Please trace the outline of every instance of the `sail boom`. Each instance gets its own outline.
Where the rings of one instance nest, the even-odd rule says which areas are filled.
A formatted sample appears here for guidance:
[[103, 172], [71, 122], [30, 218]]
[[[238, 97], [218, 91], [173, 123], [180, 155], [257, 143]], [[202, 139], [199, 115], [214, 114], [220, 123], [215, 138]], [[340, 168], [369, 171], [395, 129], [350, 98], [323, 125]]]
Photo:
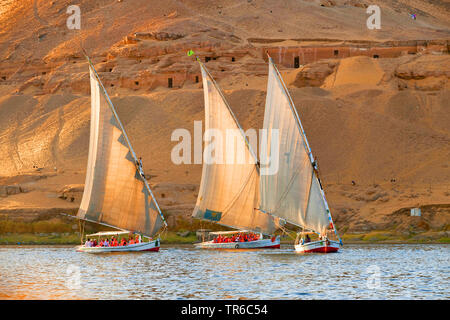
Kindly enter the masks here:
[[72, 214], [63, 213], [59, 213], [59, 214], [72, 218], [83, 221], [94, 223], [96, 224], [105, 226], [117, 229], [125, 232], [129, 232], [132, 233], [131, 231], [120, 228], [106, 223], [101, 222], [79, 217], [71, 215]]
[[275, 214], [264, 210], [260, 208], [256, 209], [264, 213], [274, 217], [277, 218], [283, 219], [284, 220], [290, 224], [291, 224], [300, 228], [306, 229], [304, 228], [306, 227], [302, 225], [297, 222], [288, 220]]

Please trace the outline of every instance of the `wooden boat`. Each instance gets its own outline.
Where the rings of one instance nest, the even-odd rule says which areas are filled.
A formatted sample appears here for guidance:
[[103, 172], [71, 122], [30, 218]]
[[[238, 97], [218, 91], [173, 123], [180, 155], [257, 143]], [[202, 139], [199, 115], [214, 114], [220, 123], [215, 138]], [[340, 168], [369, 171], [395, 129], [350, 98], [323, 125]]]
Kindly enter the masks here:
[[138, 234], [144, 238], [142, 243], [132, 245], [113, 247], [91, 247], [81, 246], [77, 247], [77, 251], [91, 253], [95, 252], [158, 251], [160, 245], [159, 234], [166, 228], [167, 224], [143, 172], [142, 163], [138, 160], [116, 111], [89, 57], [85, 55], [89, 64], [91, 92], [91, 115], [90, 138], [88, 161], [84, 192], [79, 210], [76, 217], [84, 222], [88, 221], [117, 229], [124, 233]]
[[[213, 240], [203, 242], [195, 244], [196, 247], [206, 249], [270, 249], [275, 249], [280, 248], [280, 236], [273, 236], [265, 239], [263, 234], [259, 234], [259, 238], [257, 240], [247, 241], [238, 241], [240, 240], [229, 242], [215, 242], [214, 238]], [[208, 234], [215, 236], [229, 235], [238, 234], [244, 234], [250, 231], [244, 230], [239, 231], [227, 231], [211, 232]]]
[[[208, 148], [213, 144], [210, 140], [205, 142], [205, 151], [202, 172], [202, 176], [197, 200], [192, 217], [228, 227], [242, 232], [246, 230], [259, 234], [271, 236], [278, 227], [279, 219], [264, 213], [256, 209], [259, 197], [259, 164], [250, 144], [220, 89], [204, 65], [199, 60], [200, 68], [202, 73], [205, 110], [205, 140], [210, 139], [209, 133], [213, 130], [225, 137], [229, 131], [236, 132], [235, 138], [236, 144], [231, 147], [224, 144], [217, 146], [215, 152], [222, 152], [222, 156], [233, 161], [215, 161], [214, 157], [208, 155]], [[241, 249], [245, 247], [262, 248], [279, 246], [279, 238], [274, 242], [263, 240], [243, 245], [239, 243], [233, 244], [214, 244], [209, 241], [205, 241], [195, 246], [199, 248], [230, 248]], [[238, 156], [243, 156], [246, 161], [238, 161]]]
[[[275, 174], [261, 175], [260, 184], [260, 210], [271, 215], [278, 217], [297, 227], [301, 228], [302, 232], [298, 234], [295, 244], [295, 250], [300, 253], [309, 252], [336, 252], [342, 243], [333, 222], [318, 173], [317, 162], [313, 156], [310, 148], [297, 111], [281, 76], [272, 59], [268, 56], [269, 64], [268, 81], [263, 130], [267, 130], [267, 135], [271, 137], [271, 132], [275, 130], [278, 132], [279, 140], [269, 139], [267, 144], [262, 144], [260, 158], [262, 171], [268, 159], [278, 159], [278, 169]], [[306, 243], [304, 237], [305, 231], [314, 233], [320, 236], [320, 240]], [[332, 241], [331, 236], [335, 237], [339, 241]]]

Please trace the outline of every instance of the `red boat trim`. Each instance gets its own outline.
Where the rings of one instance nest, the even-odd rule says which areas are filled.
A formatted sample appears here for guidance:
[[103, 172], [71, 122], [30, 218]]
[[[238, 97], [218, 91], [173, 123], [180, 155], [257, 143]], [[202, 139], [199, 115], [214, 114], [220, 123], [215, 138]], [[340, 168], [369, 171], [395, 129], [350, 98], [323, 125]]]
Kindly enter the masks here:
[[327, 253], [336, 252], [340, 249], [339, 248], [327, 246], [323, 246], [323, 247], [316, 248], [308, 250], [305, 250], [302, 252], [307, 253]]
[[158, 252], [160, 248], [161, 247], [155, 247], [153, 248], [148, 249], [144, 250], [140, 250], [143, 251], [149, 251]]

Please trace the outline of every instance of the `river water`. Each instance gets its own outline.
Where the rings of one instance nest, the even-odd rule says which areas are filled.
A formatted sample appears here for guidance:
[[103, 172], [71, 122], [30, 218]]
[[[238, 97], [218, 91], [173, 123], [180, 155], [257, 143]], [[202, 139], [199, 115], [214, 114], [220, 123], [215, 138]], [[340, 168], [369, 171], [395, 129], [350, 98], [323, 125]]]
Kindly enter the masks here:
[[159, 253], [127, 253], [91, 254], [75, 252], [74, 247], [38, 246], [0, 246], [0, 299], [15, 299], [450, 299], [450, 245], [413, 244], [345, 245], [338, 253], [301, 255], [293, 252], [293, 247], [286, 245], [278, 249], [251, 251], [220, 251], [196, 249], [189, 245], [164, 245]]

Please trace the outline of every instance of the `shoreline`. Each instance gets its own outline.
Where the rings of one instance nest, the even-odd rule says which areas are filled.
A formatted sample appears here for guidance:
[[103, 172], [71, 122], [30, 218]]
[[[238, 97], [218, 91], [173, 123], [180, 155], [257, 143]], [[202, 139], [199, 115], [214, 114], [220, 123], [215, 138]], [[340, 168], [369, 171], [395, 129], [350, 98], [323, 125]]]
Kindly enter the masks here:
[[[0, 234], [0, 246], [44, 246], [48, 245], [57, 246], [71, 246], [80, 244], [80, 236], [76, 233], [69, 233], [35, 234], [26, 233], [22, 234]], [[349, 244], [450, 244], [450, 239], [446, 237], [436, 238], [421, 236], [423, 238], [415, 238], [403, 239], [399, 237], [391, 236], [384, 238], [373, 237], [370, 232], [369, 234], [345, 234], [342, 238], [344, 245]], [[193, 232], [184, 237], [177, 235], [175, 231], [161, 236], [161, 245], [192, 245], [199, 242]], [[280, 244], [287, 245], [293, 245], [293, 240], [282, 239]]]

